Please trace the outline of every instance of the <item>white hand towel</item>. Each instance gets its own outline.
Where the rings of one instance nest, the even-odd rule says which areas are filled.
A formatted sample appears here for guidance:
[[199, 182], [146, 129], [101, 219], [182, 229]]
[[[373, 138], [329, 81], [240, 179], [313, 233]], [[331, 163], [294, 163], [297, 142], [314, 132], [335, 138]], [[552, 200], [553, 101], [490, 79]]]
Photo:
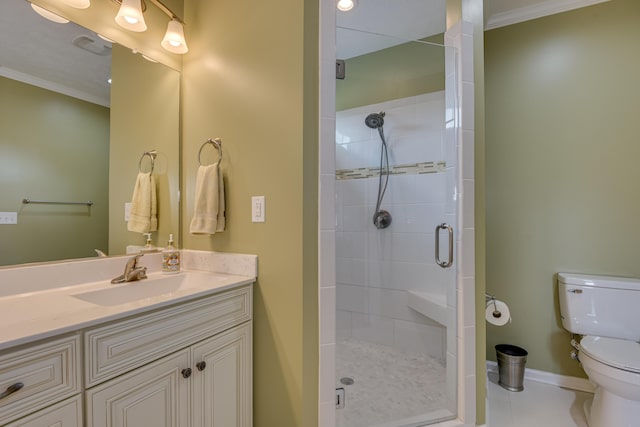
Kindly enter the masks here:
[[225, 214], [224, 183], [221, 169], [219, 167], [219, 161], [210, 165], [204, 166], [200, 166], [197, 173], [195, 188], [195, 193], [194, 214], [190, 226], [190, 234], [206, 234], [211, 235], [225, 230]]
[[150, 173], [139, 173], [136, 180], [132, 198], [130, 215], [127, 227], [129, 231], [144, 233], [155, 231], [157, 230], [157, 210], [156, 185], [154, 176]]

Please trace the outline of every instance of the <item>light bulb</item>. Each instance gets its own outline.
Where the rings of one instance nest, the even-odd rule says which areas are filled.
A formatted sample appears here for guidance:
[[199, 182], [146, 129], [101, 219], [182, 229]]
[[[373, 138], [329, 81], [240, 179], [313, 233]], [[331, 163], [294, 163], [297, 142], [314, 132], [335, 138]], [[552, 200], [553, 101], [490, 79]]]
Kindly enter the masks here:
[[173, 53], [179, 54], [183, 54], [188, 52], [188, 47], [184, 35], [183, 27], [181, 23], [176, 19], [172, 19], [168, 24], [166, 33], [160, 45], [166, 50]]
[[346, 12], [352, 10], [355, 6], [355, 0], [339, 0], [337, 4], [337, 6], [338, 10]]
[[146, 30], [147, 26], [144, 19], [140, 0], [122, 0], [122, 3], [115, 20], [120, 26], [126, 29], [137, 32], [142, 32]]
[[65, 4], [78, 9], [85, 9], [89, 7], [90, 5], [90, 0], [63, 0]]
[[113, 44], [117, 43], [115, 41], [101, 34], [97, 33], [96, 33], [98, 37], [99, 37], [103, 40]]
[[66, 19], [35, 4], [31, 3], [31, 6], [34, 11], [44, 18], [50, 21], [57, 23], [61, 23], [65, 24], [69, 22], [70, 21]]

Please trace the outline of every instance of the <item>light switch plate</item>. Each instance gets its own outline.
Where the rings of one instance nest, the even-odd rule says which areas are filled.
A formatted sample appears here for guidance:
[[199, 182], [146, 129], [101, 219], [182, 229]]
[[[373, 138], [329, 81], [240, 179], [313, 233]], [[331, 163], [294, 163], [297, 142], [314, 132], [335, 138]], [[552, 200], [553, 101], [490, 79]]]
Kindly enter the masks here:
[[131, 205], [133, 205], [129, 202], [124, 204], [124, 218], [125, 222], [128, 222], [130, 217], [131, 211]]
[[17, 224], [17, 212], [0, 212], [0, 224]]
[[252, 222], [265, 222], [265, 196], [253, 196], [252, 199], [252, 207], [251, 205], [252, 213]]

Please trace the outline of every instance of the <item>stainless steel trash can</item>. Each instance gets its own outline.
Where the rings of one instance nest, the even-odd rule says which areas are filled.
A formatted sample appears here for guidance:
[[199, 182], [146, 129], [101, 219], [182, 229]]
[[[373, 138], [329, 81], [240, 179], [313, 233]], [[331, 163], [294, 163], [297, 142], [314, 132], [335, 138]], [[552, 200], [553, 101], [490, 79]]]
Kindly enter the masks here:
[[516, 346], [507, 344], [500, 344], [495, 346], [499, 373], [499, 385], [508, 390], [518, 392], [524, 390], [523, 382], [525, 366], [528, 353], [526, 350]]

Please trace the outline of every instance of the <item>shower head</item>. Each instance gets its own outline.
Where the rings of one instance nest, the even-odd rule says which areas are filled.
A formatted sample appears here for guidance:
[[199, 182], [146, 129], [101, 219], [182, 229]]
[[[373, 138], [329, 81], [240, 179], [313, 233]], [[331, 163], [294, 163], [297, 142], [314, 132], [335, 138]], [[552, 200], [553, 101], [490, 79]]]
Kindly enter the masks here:
[[373, 129], [377, 129], [382, 127], [384, 123], [384, 120], [385, 112], [382, 112], [378, 113], [373, 113], [368, 115], [365, 119], [365, 124], [369, 127]]

